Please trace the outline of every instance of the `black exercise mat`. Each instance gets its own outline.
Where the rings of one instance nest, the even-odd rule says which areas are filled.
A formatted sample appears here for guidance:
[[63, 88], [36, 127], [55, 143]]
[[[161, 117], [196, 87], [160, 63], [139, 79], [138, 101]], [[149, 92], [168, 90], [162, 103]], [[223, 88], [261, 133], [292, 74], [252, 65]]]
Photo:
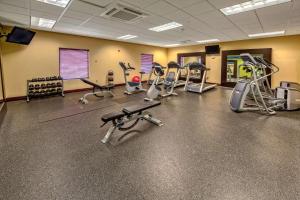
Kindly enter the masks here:
[[39, 115], [39, 121], [40, 123], [47, 122], [60, 119], [69, 117], [85, 113], [97, 110], [102, 109], [113, 106], [117, 105], [116, 103], [112, 102], [105, 102], [105, 104], [101, 103], [103, 104], [94, 105], [96, 104], [90, 105], [77, 105], [73, 107], [67, 108], [59, 111], [51, 112]]
[[142, 95], [138, 94], [140, 95], [128, 96], [118, 98], [114, 98], [113, 101], [119, 104], [128, 103], [126, 102], [134, 101], [138, 101], [144, 98], [146, 96]]

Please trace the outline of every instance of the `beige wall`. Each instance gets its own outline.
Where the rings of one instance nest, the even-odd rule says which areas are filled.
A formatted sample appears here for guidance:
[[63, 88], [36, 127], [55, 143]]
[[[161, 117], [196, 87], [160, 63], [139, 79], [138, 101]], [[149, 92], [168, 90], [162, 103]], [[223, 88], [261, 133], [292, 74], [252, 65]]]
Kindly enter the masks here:
[[[167, 49], [157, 47], [142, 45], [92, 38], [41, 31], [37, 31], [36, 35], [29, 46], [25, 46], [3, 42], [1, 42], [2, 47], [4, 80], [5, 81], [6, 97], [11, 97], [24, 96], [26, 93], [26, 80], [36, 77], [42, 77], [52, 75], [59, 75], [59, 48], [75, 48], [90, 49], [90, 78], [98, 81], [100, 84], [105, 84], [107, 71], [111, 69], [115, 72], [115, 82], [116, 84], [124, 82], [123, 73], [118, 64], [119, 61], [130, 62], [137, 69], [135, 74], [138, 74], [140, 67], [140, 53], [149, 53], [154, 54], [155, 61], [163, 64], [167, 64]], [[78, 80], [65, 81], [65, 90], [79, 89], [89, 87]]]
[[[198, 52], [204, 52], [204, 45], [199, 45], [174, 48], [169, 49], [143, 45], [92, 38], [41, 31], [37, 31], [37, 34], [30, 45], [25, 46], [9, 43], [1, 42], [3, 69], [6, 97], [11, 97], [24, 96], [26, 92], [26, 80], [34, 77], [54, 75], [59, 75], [59, 47], [90, 49], [90, 78], [96, 80], [101, 84], [105, 83], [107, 70], [113, 69], [115, 73], [115, 83], [124, 83], [122, 69], [118, 65], [119, 60], [132, 63], [137, 69], [135, 74], [138, 74], [140, 67], [140, 53], [150, 53], [154, 54], [154, 60], [165, 66], [169, 60], [177, 61], [177, 53]], [[262, 48], [273, 48], [272, 58], [274, 63], [280, 67], [280, 72], [274, 75], [273, 80], [273, 86], [278, 85], [281, 80], [300, 82], [300, 35], [292, 36], [261, 39], [231, 42], [220, 43], [221, 50], [247, 49]], [[221, 55], [215, 55], [213, 56], [207, 56], [206, 62], [207, 66], [211, 68], [208, 75], [208, 81], [213, 82], [220, 83], [221, 79]], [[65, 81], [65, 90], [79, 89], [89, 87], [78, 80]]]
[[[272, 62], [280, 67], [280, 71], [272, 77], [272, 83], [273, 87], [279, 85], [280, 80], [284, 80], [298, 82], [300, 83], [300, 35], [295, 36], [291, 36], [260, 39], [240, 41], [220, 43], [221, 50], [253, 49], [260, 48], [272, 48]], [[221, 83], [221, 55], [216, 55], [210, 56], [208, 55], [206, 59], [206, 65], [211, 68], [208, 75], [208, 81], [210, 82]], [[168, 50], [168, 60], [177, 60], [177, 53], [198, 52], [204, 52], [204, 45], [196, 45], [194, 46], [183, 47], [173, 48]]]
[[1, 45], [0, 48], [0, 102], [3, 101], [3, 94], [2, 87], [1, 72], [2, 61], [1, 57], [2, 59], [1, 52]]

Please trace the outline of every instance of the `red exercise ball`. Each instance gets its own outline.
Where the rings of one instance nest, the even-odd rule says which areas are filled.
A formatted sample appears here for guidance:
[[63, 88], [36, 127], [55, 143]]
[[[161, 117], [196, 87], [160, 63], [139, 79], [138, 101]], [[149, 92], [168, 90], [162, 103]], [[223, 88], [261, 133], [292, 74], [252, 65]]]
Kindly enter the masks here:
[[132, 82], [139, 83], [140, 81], [140, 77], [138, 76], [133, 76], [132, 78]]

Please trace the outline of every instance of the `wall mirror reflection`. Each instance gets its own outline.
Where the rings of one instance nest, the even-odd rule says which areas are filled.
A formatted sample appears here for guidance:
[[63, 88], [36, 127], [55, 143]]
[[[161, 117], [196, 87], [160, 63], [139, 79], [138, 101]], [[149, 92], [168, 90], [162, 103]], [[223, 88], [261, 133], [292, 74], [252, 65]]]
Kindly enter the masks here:
[[[251, 72], [246, 69], [244, 65], [243, 67], [243, 62], [239, 55], [242, 53], [249, 53], [255, 56], [261, 57], [267, 60], [271, 60], [271, 49], [246, 49], [244, 50], [237, 50], [223, 51], [222, 53], [222, 57], [221, 84], [222, 86], [233, 87], [234, 87], [236, 83], [240, 80], [247, 80], [251, 78], [252, 77]], [[269, 77], [269, 81], [271, 84], [271, 77]], [[259, 71], [256, 73], [260, 73]]]

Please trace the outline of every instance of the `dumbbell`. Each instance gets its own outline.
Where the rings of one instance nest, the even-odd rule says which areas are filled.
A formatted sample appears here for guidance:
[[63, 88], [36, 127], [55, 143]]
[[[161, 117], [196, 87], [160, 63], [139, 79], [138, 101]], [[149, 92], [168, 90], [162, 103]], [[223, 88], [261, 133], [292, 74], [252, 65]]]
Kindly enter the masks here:
[[44, 84], [41, 84], [41, 89], [45, 89], [46, 88], [46, 84], [42, 83]]
[[62, 77], [60, 76], [57, 77], [58, 80], [62, 80]]
[[32, 84], [29, 85], [29, 90], [33, 90], [34, 89], [34, 85]]
[[58, 87], [62, 87], [62, 83], [61, 82], [57, 82], [56, 85]]
[[30, 81], [34, 82], [37, 82], [37, 78], [34, 78]]
[[38, 97], [39, 96], [39, 92], [38, 91], [34, 91], [36, 92], [33, 92], [33, 97]]
[[57, 91], [57, 93], [62, 93], [62, 89], [60, 88], [58, 88]]
[[49, 96], [50, 94], [50, 90], [48, 89], [45, 91], [45, 95]]
[[50, 81], [50, 77], [46, 77], [45, 79], [46, 81]]
[[46, 88], [50, 88], [51, 87], [51, 83], [47, 83], [46, 86]]
[[40, 89], [40, 85], [38, 84], [36, 84], [35, 87], [35, 89]]

